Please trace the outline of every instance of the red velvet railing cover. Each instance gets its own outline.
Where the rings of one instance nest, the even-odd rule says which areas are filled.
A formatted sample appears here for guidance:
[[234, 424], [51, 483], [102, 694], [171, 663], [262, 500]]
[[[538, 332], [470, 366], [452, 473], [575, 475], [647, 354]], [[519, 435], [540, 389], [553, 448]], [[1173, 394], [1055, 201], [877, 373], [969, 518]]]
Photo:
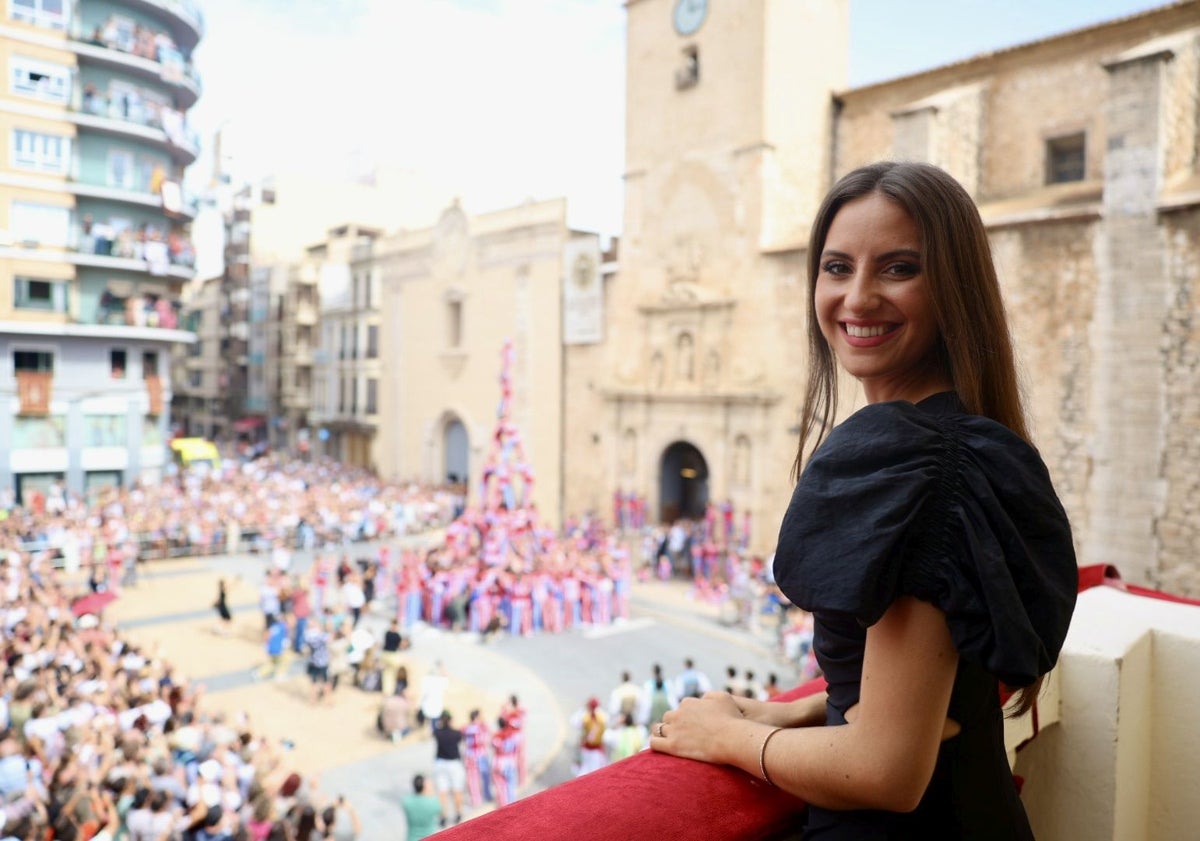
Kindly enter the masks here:
[[[787, 830], [798, 829], [803, 802], [739, 770], [645, 751], [592, 773], [525, 798], [435, 835], [439, 841], [489, 841], [496, 839], [569, 839], [573, 841], [627, 841], [633, 839], [656, 841], [764, 841]], [[825, 690], [824, 680], [815, 680], [781, 695], [774, 700], [792, 700]]]
[[[645, 751], [595, 772], [546, 790], [434, 835], [440, 841], [494, 841], [498, 839], [565, 839], [580, 841], [765, 841], [799, 828], [804, 802], [738, 770]], [[1079, 592], [1098, 586], [1114, 586], [1138, 595], [1200, 605], [1197, 601], [1123, 584], [1115, 567], [1098, 565], [1079, 568]], [[824, 690], [824, 680], [817, 679], [776, 697], [776, 701], [794, 700]]]

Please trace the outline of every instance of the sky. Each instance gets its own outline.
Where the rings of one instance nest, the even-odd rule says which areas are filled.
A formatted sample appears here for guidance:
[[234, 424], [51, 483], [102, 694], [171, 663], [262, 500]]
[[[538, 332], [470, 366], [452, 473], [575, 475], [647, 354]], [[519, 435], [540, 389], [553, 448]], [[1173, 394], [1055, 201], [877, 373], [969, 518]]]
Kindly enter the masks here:
[[[211, 137], [221, 128], [238, 176], [256, 180], [278, 170], [313, 168], [351, 173], [370, 164], [415, 172], [451, 199], [460, 196], [468, 212], [482, 212], [536, 199], [567, 196], [570, 225], [612, 236], [621, 230], [624, 127], [624, 10], [622, 0], [200, 0], [207, 31], [194, 56], [205, 92], [188, 119], [204, 139], [205, 155], [189, 175], [189, 184], [202, 186], [211, 170]], [[1162, 5], [1148, 0], [851, 0], [850, 86], [861, 86]]]

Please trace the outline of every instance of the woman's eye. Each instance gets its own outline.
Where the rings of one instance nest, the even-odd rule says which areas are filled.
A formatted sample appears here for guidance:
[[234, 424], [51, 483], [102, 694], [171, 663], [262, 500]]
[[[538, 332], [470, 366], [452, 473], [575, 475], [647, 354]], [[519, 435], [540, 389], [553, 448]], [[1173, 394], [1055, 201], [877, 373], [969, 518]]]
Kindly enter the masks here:
[[845, 262], [839, 261], [828, 261], [823, 266], [823, 271], [829, 274], [844, 274], [849, 271], [849, 267]]
[[911, 263], [899, 263], [889, 266], [885, 271], [885, 273], [894, 277], [908, 278], [917, 275], [920, 271], [919, 266]]

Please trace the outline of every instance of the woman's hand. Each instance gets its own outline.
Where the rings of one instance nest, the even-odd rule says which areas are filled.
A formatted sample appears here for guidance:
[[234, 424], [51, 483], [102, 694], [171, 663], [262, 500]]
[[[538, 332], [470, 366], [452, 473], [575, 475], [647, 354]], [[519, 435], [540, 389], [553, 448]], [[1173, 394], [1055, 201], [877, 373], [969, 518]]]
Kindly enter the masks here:
[[685, 698], [677, 709], [666, 712], [661, 723], [652, 725], [650, 747], [655, 751], [686, 758], [713, 763], [727, 763], [731, 754], [730, 743], [736, 740], [740, 724], [746, 720], [734, 697], [725, 692], [709, 691], [700, 698]]
[[789, 702], [772, 702], [733, 696], [733, 700], [744, 717], [750, 720], [775, 727], [782, 727], [786, 728], [821, 725], [825, 723], [826, 693], [822, 692], [817, 694]]

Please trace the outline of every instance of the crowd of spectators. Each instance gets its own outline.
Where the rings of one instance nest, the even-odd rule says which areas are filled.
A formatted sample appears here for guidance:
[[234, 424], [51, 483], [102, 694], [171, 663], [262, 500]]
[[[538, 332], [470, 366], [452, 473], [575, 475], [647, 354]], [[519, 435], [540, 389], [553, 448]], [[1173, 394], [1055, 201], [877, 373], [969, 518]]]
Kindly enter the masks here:
[[88, 589], [83, 579], [54, 568], [40, 552], [30, 556], [8, 546], [0, 570], [4, 664], [3, 695], [0, 702], [0, 819], [6, 839], [132, 839], [136, 841], [210, 841], [244, 839], [354, 838], [357, 819], [348, 803], [322, 799], [315, 786], [287, 768], [285, 747], [257, 734], [247, 717], [205, 713], [202, 689], [179, 677], [168, 661], [137, 645], [80, 608]]
[[[112, 594], [135, 581], [140, 554], [168, 555], [170, 548], [219, 552], [248, 545], [271, 551], [272, 581], [285, 580], [291, 547], [346, 546], [355, 541], [396, 536], [449, 520], [455, 497], [435, 488], [388, 485], [363, 472], [327, 463], [261, 458], [243, 463], [233, 460], [211, 474], [183, 473], [159, 484], [107, 490], [89, 501], [66, 492], [60, 484], [28, 494], [22, 507], [8, 493], [0, 499], [0, 612], [4, 661], [3, 691], [0, 695], [0, 824], [5, 838], [170, 841], [353, 839], [359, 819], [348, 801], [322, 798], [315, 785], [287, 768], [286, 746], [256, 734], [244, 714], [233, 719], [203, 711], [202, 689], [178, 677], [169, 662], [133, 643], [100, 621], [97, 594]], [[362, 587], [360, 572], [338, 567], [341, 582]], [[280, 587], [292, 610], [304, 602], [300, 593]], [[305, 639], [303, 625], [293, 642], [298, 651]]]
[[401, 536], [450, 521], [457, 498], [447, 490], [414, 484], [393, 486], [369, 473], [322, 460], [307, 462], [266, 456], [245, 462], [227, 458], [220, 470], [205, 474], [189, 471], [159, 483], [102, 491], [90, 500], [69, 493], [57, 482], [46, 492], [27, 492], [24, 506], [18, 506], [11, 491], [0, 493], [0, 549], [43, 554], [71, 573], [94, 561], [117, 568], [148, 557], [232, 553], [246, 549], [266, 551], [278, 543], [304, 548], [345, 546], [355, 542]]

